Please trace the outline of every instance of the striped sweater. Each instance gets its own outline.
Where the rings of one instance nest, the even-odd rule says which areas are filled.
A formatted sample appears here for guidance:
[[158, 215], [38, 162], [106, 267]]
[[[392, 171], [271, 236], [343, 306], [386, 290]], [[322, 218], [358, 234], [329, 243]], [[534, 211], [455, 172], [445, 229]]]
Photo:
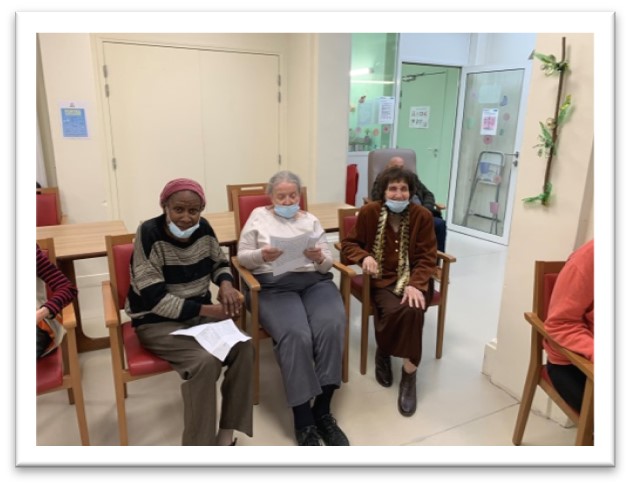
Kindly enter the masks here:
[[225, 280], [233, 281], [229, 264], [218, 242], [213, 229], [204, 218], [200, 218], [200, 226], [185, 243], [171, 237], [166, 230], [166, 217], [161, 215], [143, 223], [138, 227], [130, 267], [130, 286], [126, 302], [126, 312], [132, 320], [132, 325], [170, 321], [185, 321], [199, 315], [202, 304], [212, 304], [210, 286], [211, 281], [218, 286]]
[[37, 295], [37, 308], [45, 306], [53, 316], [59, 314], [64, 307], [71, 303], [78, 293], [76, 286], [52, 263], [37, 244], [36, 255]]

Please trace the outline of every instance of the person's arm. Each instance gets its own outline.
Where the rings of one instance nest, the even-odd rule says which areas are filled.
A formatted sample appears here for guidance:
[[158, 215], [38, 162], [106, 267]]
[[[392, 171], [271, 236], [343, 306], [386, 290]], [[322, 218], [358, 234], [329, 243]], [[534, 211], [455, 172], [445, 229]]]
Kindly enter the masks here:
[[37, 312], [36, 319], [38, 321], [44, 318], [52, 317], [60, 313], [63, 308], [72, 302], [78, 294], [78, 290], [74, 284], [50, 261], [41, 249], [37, 245], [36, 260], [36, 271], [37, 277], [44, 281], [50, 290], [51, 294]]
[[437, 211], [435, 202], [435, 198], [433, 194], [420, 180], [417, 175], [416, 182], [418, 186], [417, 195], [420, 201], [422, 206], [426, 207], [433, 215]]
[[434, 228], [433, 218], [427, 209], [420, 207], [416, 207], [413, 213], [411, 208], [410, 221], [410, 244], [409, 257], [411, 269], [410, 270], [410, 284], [421, 291], [427, 292], [429, 288], [429, 282], [433, 275], [436, 267], [437, 253], [437, 246]]
[[593, 310], [593, 276], [572, 262], [568, 262], [560, 272], [551, 295], [547, 318], [544, 323], [545, 329], [554, 340], [562, 346], [585, 357], [593, 362], [594, 357], [593, 340], [594, 342], [593, 331], [587, 324], [585, 318], [586, 314]]
[[254, 209], [242, 229], [239, 239], [237, 257], [241, 265], [250, 270], [266, 265], [274, 256], [270, 255], [265, 258], [263, 246], [259, 247], [259, 240], [264, 240], [269, 241], [269, 236], [266, 235], [267, 231], [267, 226], [259, 216], [260, 210]]
[[314, 228], [313, 233], [321, 236], [314, 249], [309, 249], [305, 250], [304, 255], [314, 263], [315, 270], [323, 274], [329, 271], [333, 264], [333, 258], [324, 229], [318, 219], [314, 216], [311, 217], [314, 219]]

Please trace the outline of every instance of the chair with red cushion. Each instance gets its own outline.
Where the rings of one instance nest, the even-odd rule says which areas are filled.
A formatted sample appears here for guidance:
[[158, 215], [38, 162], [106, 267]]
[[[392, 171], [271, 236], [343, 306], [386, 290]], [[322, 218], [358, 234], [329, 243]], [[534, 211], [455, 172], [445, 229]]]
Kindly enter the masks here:
[[119, 429], [119, 439], [121, 445], [128, 445], [128, 431], [126, 417], [125, 400], [127, 396], [127, 383], [173, 370], [169, 363], [143, 348], [132, 326], [130, 321], [122, 322], [120, 311], [124, 309], [126, 297], [130, 284], [130, 262], [133, 251], [133, 245], [134, 233], [116, 236], [106, 236], [106, 242], [110, 280], [102, 283], [102, 291], [106, 323], [109, 333]]
[[[253, 378], [254, 384], [254, 404], [259, 404], [260, 346], [260, 340], [270, 337], [260, 325], [259, 316], [259, 297], [260, 285], [255, 276], [247, 269], [240, 264], [237, 257], [233, 257], [232, 261], [240, 280], [240, 289], [247, 289], [250, 294], [250, 303], [249, 312], [251, 319], [250, 334], [255, 353]], [[241, 230], [253, 210], [257, 207], [271, 205], [271, 199], [264, 191], [243, 190], [237, 189], [232, 191], [236, 236], [238, 242]], [[350, 302], [350, 278], [355, 275], [355, 271], [335, 261], [332, 266], [340, 272], [340, 289], [346, 312], [345, 343], [344, 348], [342, 382], [348, 382], [348, 345]], [[300, 208], [307, 211], [307, 194], [306, 187], [301, 187]]]
[[61, 206], [58, 188], [56, 187], [48, 187], [44, 188], [36, 188], [36, 227], [58, 225], [62, 223], [64, 219], [61, 210]]
[[[37, 396], [62, 390], [67, 390], [69, 403], [75, 405], [80, 436], [82, 445], [89, 446], [89, 437], [81, 379], [81, 371], [78, 356], [76, 334], [76, 318], [72, 302], [62, 310], [61, 321], [66, 333], [61, 345], [48, 354], [37, 360], [36, 367]], [[56, 261], [53, 238], [39, 239], [37, 243], [54, 265]]]
[[[442, 356], [447, 301], [450, 273], [450, 265], [457, 261], [454, 256], [438, 251], [437, 253], [438, 261], [433, 278], [438, 287], [434, 289], [433, 297], [427, 308], [434, 306], [438, 307], [436, 349], [435, 357], [439, 360]], [[374, 313], [370, 295], [370, 274], [362, 273], [351, 278], [351, 295], [362, 303], [361, 322], [360, 357], [360, 374], [365, 375], [367, 368], [369, 317]], [[356, 224], [358, 209], [354, 208], [338, 209], [339, 241], [335, 246], [341, 251], [341, 242]], [[342, 264], [349, 265], [354, 264], [342, 258]]]
[[143, 347], [130, 321], [121, 322], [121, 312], [124, 308], [127, 295], [130, 284], [130, 263], [133, 252], [133, 246], [134, 234], [106, 236], [106, 243], [110, 280], [102, 283], [102, 291], [105, 313], [106, 325], [109, 331], [119, 430], [120, 445], [128, 445], [128, 431], [126, 417], [125, 399], [127, 398], [127, 383], [174, 370], [169, 363]]
[[347, 164], [346, 183], [345, 202], [350, 205], [355, 206], [356, 196], [358, 189], [359, 175], [357, 167], [357, 164]]
[[[533, 300], [533, 311], [524, 313], [525, 318], [531, 326], [531, 340], [530, 361], [527, 373], [521, 402], [513, 435], [513, 444], [521, 445], [535, 393], [538, 385], [554, 402], [577, 426], [576, 445], [593, 445], [593, 396], [594, 386], [593, 363], [583, 357], [564, 348], [551, 338], [545, 330], [544, 323], [547, 316], [551, 295], [558, 275], [565, 263], [564, 261], [535, 261]], [[544, 340], [561, 353], [574, 365], [580, 369], [587, 377], [580, 413], [572, 408], [559, 394], [552, 383], [543, 360], [544, 354], [543, 342]]]

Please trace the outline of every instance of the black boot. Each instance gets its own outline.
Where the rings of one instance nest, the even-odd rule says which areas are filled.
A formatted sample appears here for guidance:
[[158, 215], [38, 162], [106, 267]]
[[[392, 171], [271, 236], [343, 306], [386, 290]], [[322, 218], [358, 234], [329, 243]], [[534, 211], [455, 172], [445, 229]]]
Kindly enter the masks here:
[[417, 401], [416, 382], [416, 370], [411, 373], [407, 373], [402, 367], [402, 373], [399, 391], [398, 404], [398, 411], [404, 416], [408, 417], [414, 414], [416, 410]]
[[384, 354], [378, 347], [375, 354], [375, 374], [377, 382], [384, 387], [389, 387], [392, 385], [393, 379], [391, 364], [391, 358], [388, 354]]

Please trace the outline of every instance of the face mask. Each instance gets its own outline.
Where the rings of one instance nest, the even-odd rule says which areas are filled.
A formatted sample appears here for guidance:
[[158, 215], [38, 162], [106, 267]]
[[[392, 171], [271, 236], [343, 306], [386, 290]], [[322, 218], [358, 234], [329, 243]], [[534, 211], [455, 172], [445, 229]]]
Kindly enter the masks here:
[[288, 205], [290, 206], [282, 205], [274, 205], [274, 212], [279, 216], [284, 218], [289, 219], [295, 216], [299, 209], [299, 204]]
[[391, 211], [395, 213], [400, 213], [402, 212], [407, 208], [409, 204], [409, 200], [400, 201], [396, 200], [387, 199], [385, 203], [386, 205], [390, 210]]
[[189, 238], [199, 227], [199, 223], [185, 230], [182, 230], [176, 225], [172, 222], [168, 222], [168, 228], [172, 235], [178, 238], [183, 239]]

